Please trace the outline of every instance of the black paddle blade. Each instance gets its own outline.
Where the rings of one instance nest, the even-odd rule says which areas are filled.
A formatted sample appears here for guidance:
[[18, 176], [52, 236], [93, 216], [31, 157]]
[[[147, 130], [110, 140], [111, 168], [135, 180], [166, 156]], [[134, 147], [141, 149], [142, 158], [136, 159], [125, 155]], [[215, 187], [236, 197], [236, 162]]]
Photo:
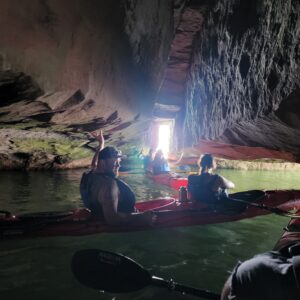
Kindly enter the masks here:
[[71, 265], [72, 271], [77, 280], [84, 285], [94, 289], [114, 293], [132, 292], [140, 289], [150, 284], [151, 284], [151, 275], [140, 265], [128, 257], [107, 251], [95, 249], [87, 249], [85, 250], [77, 251], [73, 256]]

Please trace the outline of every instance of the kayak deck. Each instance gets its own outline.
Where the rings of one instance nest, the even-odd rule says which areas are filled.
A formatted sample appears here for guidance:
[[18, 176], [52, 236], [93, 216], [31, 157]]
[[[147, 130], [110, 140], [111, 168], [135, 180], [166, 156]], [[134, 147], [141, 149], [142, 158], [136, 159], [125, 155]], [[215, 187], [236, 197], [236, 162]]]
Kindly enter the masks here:
[[[60, 213], [60, 215], [55, 215], [55, 213], [38, 213], [15, 216], [3, 215], [0, 219], [0, 237], [5, 238], [43, 236], [58, 236], [63, 235], [76, 236], [107, 232], [120, 232], [137, 231], [158, 229], [174, 227], [200, 225], [218, 223], [238, 220], [267, 214], [271, 212], [252, 206], [245, 207], [243, 211], [239, 212], [225, 211], [217, 211], [203, 203], [181, 202], [177, 201], [173, 198], [161, 198], [154, 200], [139, 202], [135, 205], [140, 212], [151, 210], [156, 213], [157, 219], [153, 225], [147, 225], [138, 223], [115, 226], [108, 225], [105, 221], [93, 218], [88, 210], [83, 208], [68, 212]], [[300, 207], [300, 190], [281, 190], [277, 191], [266, 191], [263, 197], [254, 202], [278, 208], [285, 210], [289, 210]]]

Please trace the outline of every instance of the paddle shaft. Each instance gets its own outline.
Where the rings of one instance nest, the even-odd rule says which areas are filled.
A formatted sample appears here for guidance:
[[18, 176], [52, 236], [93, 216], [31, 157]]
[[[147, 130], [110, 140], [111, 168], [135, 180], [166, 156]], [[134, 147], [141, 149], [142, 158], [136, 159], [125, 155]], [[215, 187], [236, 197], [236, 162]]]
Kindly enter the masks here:
[[291, 214], [284, 210], [275, 207], [265, 206], [267, 205], [251, 202], [245, 200], [233, 198], [229, 197], [230, 200], [247, 204], [248, 205], [260, 208], [271, 212], [279, 215], [284, 216], [291, 218], [300, 218], [300, 216], [299, 216], [292, 214]]
[[180, 284], [177, 283], [172, 280], [168, 281], [158, 277], [152, 275], [152, 279], [151, 284], [162, 288], [167, 288], [172, 291], [175, 291], [192, 295], [211, 300], [220, 300], [220, 295], [209, 291], [203, 290], [198, 289]]

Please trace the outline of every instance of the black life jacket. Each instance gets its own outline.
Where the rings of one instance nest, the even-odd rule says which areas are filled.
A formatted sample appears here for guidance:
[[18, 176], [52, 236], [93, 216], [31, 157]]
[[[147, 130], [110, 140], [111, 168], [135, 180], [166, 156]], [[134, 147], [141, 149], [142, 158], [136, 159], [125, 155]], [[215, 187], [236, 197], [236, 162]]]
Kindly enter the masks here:
[[136, 211], [135, 207], [136, 199], [134, 193], [127, 183], [115, 177], [114, 173], [96, 173], [92, 171], [88, 171], [83, 174], [81, 179], [80, 186], [80, 191], [81, 197], [85, 207], [89, 208], [93, 213], [99, 215], [103, 215], [102, 208], [101, 204], [97, 201], [92, 201], [90, 193], [91, 185], [91, 180], [92, 176], [100, 176], [104, 177], [107, 176], [115, 180], [119, 189], [119, 194], [118, 209], [117, 207], [118, 212], [130, 213]]
[[[189, 175], [188, 178], [188, 191], [193, 201], [207, 202], [208, 203], [216, 201], [221, 200], [222, 197], [227, 198], [228, 196], [226, 192], [226, 190], [213, 191], [213, 187], [216, 181], [217, 181], [219, 177], [220, 176], [216, 175], [200, 174], [202, 175]], [[207, 180], [207, 176], [209, 176], [214, 177], [209, 181]]]

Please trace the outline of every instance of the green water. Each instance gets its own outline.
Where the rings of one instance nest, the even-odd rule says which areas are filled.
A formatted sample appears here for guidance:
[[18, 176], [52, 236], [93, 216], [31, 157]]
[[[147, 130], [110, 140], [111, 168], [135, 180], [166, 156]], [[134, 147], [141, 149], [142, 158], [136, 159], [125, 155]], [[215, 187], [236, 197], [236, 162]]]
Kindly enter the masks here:
[[[105, 294], [82, 286], [73, 278], [70, 268], [70, 261], [73, 253], [79, 249], [98, 248], [122, 253], [141, 263], [153, 274], [168, 279], [173, 278], [178, 282], [200, 288], [204, 288], [219, 292], [229, 272], [238, 260], [244, 260], [259, 252], [271, 250], [289, 219], [278, 216], [271, 215], [235, 222], [187, 228], [177, 228], [147, 232], [103, 234], [78, 237], [39, 238], [20, 240], [1, 240], [0, 255], [0, 299], [77, 299], [127, 299], [197, 299], [194, 297], [170, 292], [166, 290], [150, 287], [134, 293], [118, 295]], [[14, 172], [0, 173], [0, 208], [16, 212], [26, 212], [70, 209], [81, 205], [78, 190], [81, 171], [63, 171], [59, 172], [34, 172], [30, 173]], [[300, 189], [300, 176], [297, 172], [243, 171], [222, 170], [219, 173], [235, 182], [237, 187], [234, 191], [254, 189]], [[175, 194], [169, 188], [156, 185], [141, 174], [123, 177], [135, 189], [138, 199], [146, 199]]]

